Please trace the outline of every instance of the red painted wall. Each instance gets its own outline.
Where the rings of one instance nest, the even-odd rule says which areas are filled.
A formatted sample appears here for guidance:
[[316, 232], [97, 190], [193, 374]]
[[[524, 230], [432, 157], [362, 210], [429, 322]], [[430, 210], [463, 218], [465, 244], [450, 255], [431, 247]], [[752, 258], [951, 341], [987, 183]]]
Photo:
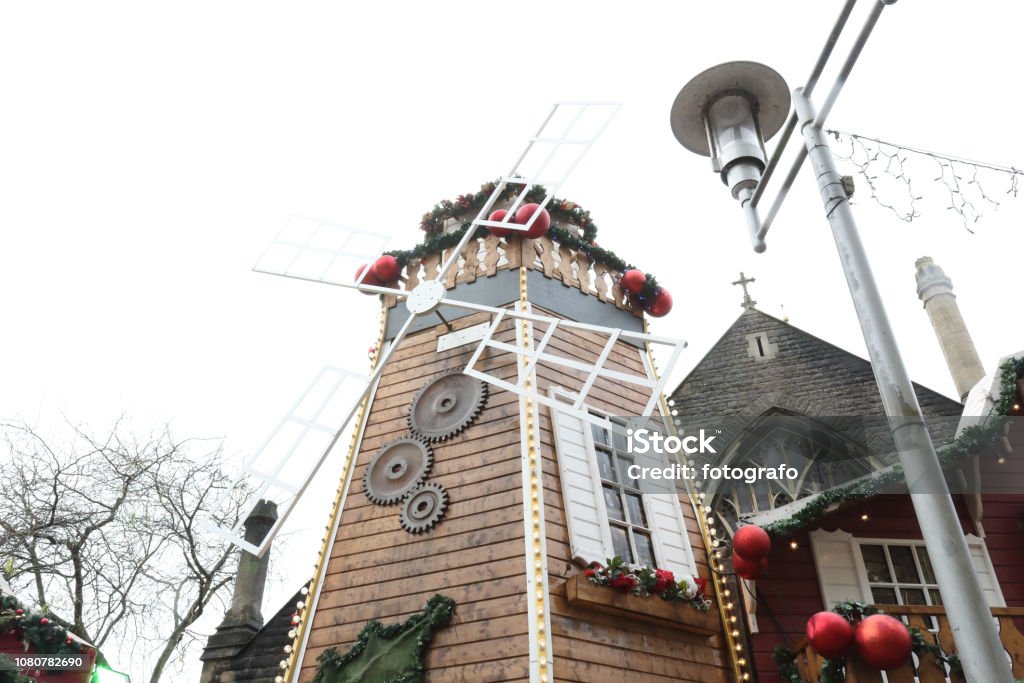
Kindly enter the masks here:
[[[751, 638], [753, 659], [760, 683], [780, 683], [772, 653], [776, 645], [793, 646], [803, 639], [806, 621], [811, 614], [824, 608], [806, 529], [793, 537], [798, 545], [796, 550], [789, 549], [789, 538], [774, 541], [768, 572], [757, 583], [758, 602], [757, 617], [759, 632]], [[1007, 605], [1013, 607], [1024, 607], [1024, 495], [1011, 493], [985, 493], [982, 498], [985, 541]], [[840, 528], [858, 537], [879, 538], [917, 539], [921, 537], [909, 496], [890, 495], [876, 497], [863, 504], [854, 504], [824, 517], [812, 527], [831, 531]], [[1016, 490], [1024, 490], [1024, 428], [1012, 439], [1014, 451], [1002, 466], [992, 459], [986, 460], [982, 472], [983, 481], [1013, 482]], [[956, 496], [955, 501], [965, 532], [978, 534], [971, 522], [962, 497]], [[866, 522], [860, 518], [865, 512], [870, 516]]]

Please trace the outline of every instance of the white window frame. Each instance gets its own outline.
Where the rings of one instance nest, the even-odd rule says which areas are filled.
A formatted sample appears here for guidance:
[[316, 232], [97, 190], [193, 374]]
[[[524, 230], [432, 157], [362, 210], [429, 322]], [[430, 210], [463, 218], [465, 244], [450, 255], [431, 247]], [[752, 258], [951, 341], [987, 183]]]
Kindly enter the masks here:
[[[899, 538], [859, 537], [840, 529], [831, 532], [819, 529], [810, 532], [811, 547], [819, 587], [826, 609], [830, 609], [837, 601], [856, 599], [870, 604], [874, 604], [867, 572], [860, 546], [864, 545], [909, 546], [925, 546], [923, 539], [917, 538]], [[860, 595], [835, 595], [841, 592], [842, 583], [830, 584], [828, 567], [824, 565], [825, 556], [823, 549], [827, 544], [835, 548], [846, 546]], [[980, 569], [984, 570], [991, 579], [992, 591], [984, 590], [990, 601], [990, 607], [1005, 607], [1005, 600], [984, 539], [972, 534], [966, 534], [967, 542], [973, 556], [977, 552], [981, 564]], [[895, 586], [902, 585], [896, 581]]]
[[[563, 403], [570, 409], [577, 395], [560, 387], [554, 387], [548, 391], [553, 400], [551, 413], [555, 444], [562, 484], [563, 502], [566, 508], [566, 519], [574, 561], [584, 565], [594, 561], [602, 563], [615, 555], [610, 529], [611, 525], [604, 499], [602, 479], [598, 465], [595, 445], [590, 422], [570, 414], [569, 418], [579, 420], [582, 425], [583, 444], [587, 458], [587, 464], [594, 501], [593, 507], [598, 518], [592, 521], [601, 530], [601, 557], [589, 557], [575, 545], [574, 512], [570, 508], [581, 503], [572, 498], [568, 483], [571, 477], [567, 472], [558, 411], [554, 406], [554, 402]], [[658, 518], [665, 513], [654, 509], [654, 494], [643, 494], [641, 498], [655, 554], [655, 566], [673, 571], [679, 577], [697, 575], [696, 563], [689, 540], [689, 532], [682, 510], [678, 494], [671, 495], [675, 523], [682, 537], [684, 545], [685, 562], [669, 560], [662, 537], [665, 532], [659, 527]], [[592, 415], [611, 423], [609, 413], [584, 406]]]
[[[605, 480], [601, 475], [597, 455], [598, 447], [593, 437], [593, 428], [596, 426], [607, 429], [609, 433], [613, 433], [612, 425], [616, 424], [607, 413], [593, 409], [587, 409], [591, 414], [608, 420], [609, 427], [584, 422], [584, 440], [591, 465], [592, 479], [602, 512], [603, 534], [607, 540], [607, 547], [612, 548], [609, 558], [615, 555], [614, 544], [611, 534], [611, 526], [627, 527], [627, 538], [634, 556], [634, 563], [638, 563], [637, 548], [631, 530], [638, 528], [650, 536], [654, 551], [654, 567], [660, 567], [665, 554], [661, 547], [653, 523], [652, 510], [647, 495], [640, 495], [645, 517], [648, 521], [647, 528], [630, 521], [616, 520], [614, 524], [608, 513], [604, 495]], [[616, 469], [615, 457], [617, 450], [614, 445], [614, 436], [611, 444], [607, 445], [612, 455], [612, 467]], [[618, 491], [627, 488], [623, 482], [610, 482]], [[628, 504], [623, 500], [624, 516], [629, 517]], [[618, 425], [624, 429], [625, 425]]]

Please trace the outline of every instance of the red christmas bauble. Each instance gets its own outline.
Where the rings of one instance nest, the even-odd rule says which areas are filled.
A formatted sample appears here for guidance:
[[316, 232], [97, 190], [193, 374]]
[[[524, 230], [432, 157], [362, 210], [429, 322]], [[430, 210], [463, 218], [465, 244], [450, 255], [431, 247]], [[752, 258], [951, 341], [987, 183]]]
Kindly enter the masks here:
[[525, 231], [525, 237], [530, 238], [537, 238], [546, 234], [550, 227], [550, 215], [546, 209], [542, 209], [539, 204], [532, 203], [524, 205], [517, 210], [514, 219], [516, 223], [525, 225], [539, 208], [540, 213], [529, 229]]
[[399, 279], [401, 272], [401, 268], [397, 259], [393, 256], [385, 254], [378, 258], [371, 269], [371, 273], [380, 281], [384, 283], [393, 283]]
[[758, 526], [750, 524], [742, 527], [735, 532], [733, 539], [733, 552], [749, 562], [758, 562], [767, 557], [771, 549], [771, 540], [768, 534]]
[[[367, 264], [363, 264], [355, 271], [354, 280], [358, 280], [361, 275], [369, 268], [361, 284], [376, 286], [380, 286], [383, 284], [377, 277], [374, 272], [374, 269]], [[362, 292], [365, 294], [374, 295], [374, 292]]]
[[[491, 226], [489, 229], [492, 234], [499, 237], [508, 237], [514, 230], [510, 228], [504, 228]], [[487, 220], [494, 221], [502, 221], [508, 213], [508, 211], [503, 209], [493, 211], [489, 216]]]
[[845, 656], [854, 642], [854, 628], [847, 619], [840, 615], [829, 611], [823, 611], [815, 614], [808, 621], [806, 627], [806, 634], [809, 642], [814, 650], [821, 656], [832, 659]]
[[44, 617], [40, 619], [40, 624], [45, 626], [46, 625], [50, 624], [50, 620], [48, 618]]
[[754, 580], [760, 578], [766, 570], [768, 566], [768, 558], [765, 557], [758, 561], [750, 561], [734, 552], [731, 559], [734, 571], [739, 577], [749, 580]]
[[641, 271], [634, 269], [626, 271], [622, 276], [620, 285], [627, 293], [635, 295], [640, 294], [646, 281], [645, 275]]
[[667, 290], [662, 288], [658, 290], [657, 294], [646, 304], [645, 309], [647, 313], [654, 317], [662, 317], [668, 314], [672, 308], [672, 298], [670, 294]]
[[896, 669], [906, 664], [910, 658], [912, 646], [911, 636], [906, 626], [899, 620], [888, 615], [877, 614], [867, 617], [858, 624], [855, 630], [855, 639], [860, 657], [868, 665], [878, 669]]

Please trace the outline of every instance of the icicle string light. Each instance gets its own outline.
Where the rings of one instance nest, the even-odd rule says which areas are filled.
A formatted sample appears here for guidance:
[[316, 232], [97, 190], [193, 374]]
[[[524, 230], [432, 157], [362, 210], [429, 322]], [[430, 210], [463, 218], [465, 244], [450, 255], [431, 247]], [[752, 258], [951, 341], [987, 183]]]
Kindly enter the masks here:
[[[846, 145], [846, 150], [838, 149], [835, 155], [854, 166], [866, 182], [872, 199], [904, 221], [911, 222], [920, 216], [919, 202], [925, 198], [918, 193], [919, 181], [912, 177], [914, 158], [926, 161], [922, 170], [932, 167], [937, 174], [931, 180], [942, 187], [948, 210], [958, 214], [966, 231], [973, 233], [972, 227], [988, 211], [998, 210], [1002, 203], [992, 187], [997, 184], [1005, 183], [1002, 193], [1016, 199], [1024, 171], [1013, 166], [1006, 166], [948, 155], [844, 131], [827, 130], [837, 141]], [[883, 178], [889, 181], [883, 186]], [[987, 191], [984, 183], [990, 184]], [[891, 190], [893, 184], [898, 190]]]

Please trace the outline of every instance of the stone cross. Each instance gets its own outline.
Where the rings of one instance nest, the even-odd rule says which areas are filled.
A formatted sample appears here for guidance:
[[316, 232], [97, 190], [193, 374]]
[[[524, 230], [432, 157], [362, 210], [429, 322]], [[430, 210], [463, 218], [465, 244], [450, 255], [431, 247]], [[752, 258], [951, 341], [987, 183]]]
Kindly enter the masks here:
[[740, 279], [731, 283], [733, 285], [738, 285], [742, 286], [744, 297], [741, 306], [746, 309], [753, 308], [757, 302], [750, 297], [747, 288], [748, 283], [752, 283], [757, 280], [754, 278], [746, 278], [742, 270], [740, 273]]

